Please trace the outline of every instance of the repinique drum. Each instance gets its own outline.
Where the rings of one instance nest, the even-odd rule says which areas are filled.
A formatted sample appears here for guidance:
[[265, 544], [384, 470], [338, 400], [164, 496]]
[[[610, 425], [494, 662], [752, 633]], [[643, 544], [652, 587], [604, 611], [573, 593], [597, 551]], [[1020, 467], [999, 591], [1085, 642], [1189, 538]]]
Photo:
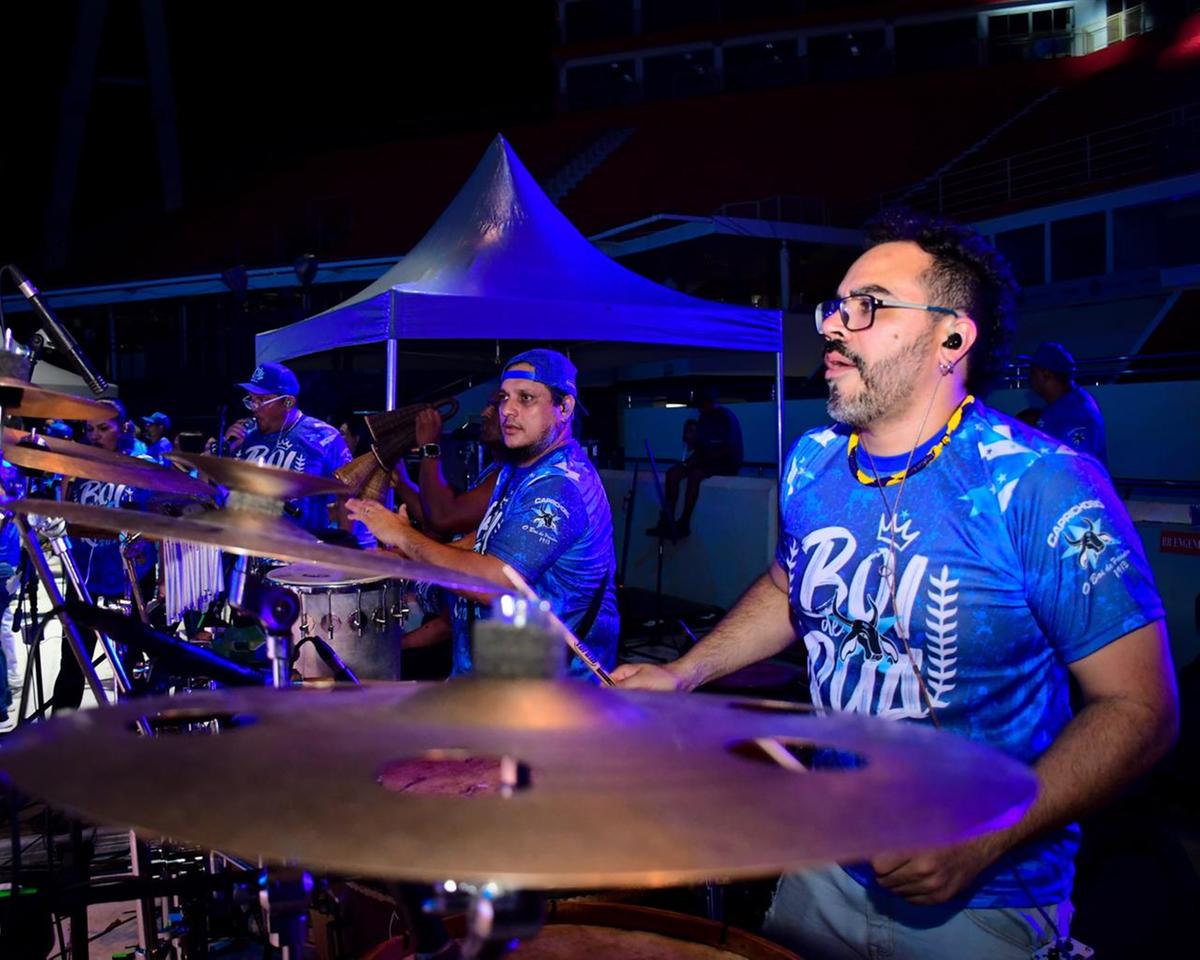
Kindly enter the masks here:
[[298, 592], [301, 602], [301, 614], [293, 631], [293, 642], [299, 646], [296, 668], [303, 679], [332, 678], [333, 672], [320, 656], [312, 643], [302, 642], [307, 637], [318, 637], [327, 642], [361, 680], [397, 680], [401, 679], [401, 640], [409, 614], [403, 582], [355, 576], [339, 569], [316, 563], [296, 563], [272, 569], [266, 579]]

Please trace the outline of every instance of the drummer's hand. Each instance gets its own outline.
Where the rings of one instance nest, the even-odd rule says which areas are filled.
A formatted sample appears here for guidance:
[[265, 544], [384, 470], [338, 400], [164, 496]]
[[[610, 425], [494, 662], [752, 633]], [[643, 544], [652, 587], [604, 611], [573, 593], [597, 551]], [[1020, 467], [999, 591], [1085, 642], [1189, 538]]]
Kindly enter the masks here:
[[244, 418], [236, 421], [227, 428], [225, 435], [225, 448], [228, 453], [233, 454], [241, 447], [249, 431], [250, 426], [255, 422], [252, 418]]
[[981, 872], [993, 863], [1004, 850], [998, 834], [989, 833], [952, 846], [910, 855], [894, 855], [878, 857], [870, 861], [879, 884], [893, 893], [915, 904], [930, 905], [943, 903], [965, 890]]
[[346, 512], [350, 520], [363, 522], [381, 544], [403, 547], [407, 536], [414, 533], [406, 508], [402, 507], [399, 513], [393, 513], [385, 506], [375, 501], [352, 498], [346, 501]]
[[647, 663], [630, 663], [619, 665], [611, 672], [611, 676], [618, 686], [628, 689], [639, 689], [675, 692], [683, 689], [679, 680], [673, 672], [666, 667]]
[[429, 407], [417, 413], [414, 423], [415, 442], [419, 445], [438, 442], [441, 435], [443, 423], [442, 417], [436, 409]]

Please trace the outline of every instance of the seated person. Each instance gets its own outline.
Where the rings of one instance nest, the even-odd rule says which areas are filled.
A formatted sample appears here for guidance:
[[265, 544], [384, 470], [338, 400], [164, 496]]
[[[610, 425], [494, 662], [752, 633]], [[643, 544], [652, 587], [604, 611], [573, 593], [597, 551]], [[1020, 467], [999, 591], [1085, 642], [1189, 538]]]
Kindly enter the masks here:
[[[736, 476], [743, 462], [743, 444], [740, 424], [733, 412], [718, 403], [716, 388], [706, 387], [697, 391], [700, 415], [696, 423], [694, 444], [688, 444], [692, 451], [684, 461], [671, 467], [666, 474], [666, 512], [661, 514], [657, 525], [645, 531], [651, 536], [665, 536], [677, 540], [690, 536], [690, 521], [696, 506], [701, 482], [710, 476]], [[676, 521], [675, 513], [680, 487], [685, 479], [687, 483], [683, 511]], [[685, 444], [687, 439], [685, 423]]]

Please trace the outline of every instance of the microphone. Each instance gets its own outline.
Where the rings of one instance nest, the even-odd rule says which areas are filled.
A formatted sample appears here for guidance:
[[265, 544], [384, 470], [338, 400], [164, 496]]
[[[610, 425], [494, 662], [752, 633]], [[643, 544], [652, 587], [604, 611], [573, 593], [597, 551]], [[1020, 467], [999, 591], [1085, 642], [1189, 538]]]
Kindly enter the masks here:
[[318, 636], [310, 636], [305, 639], [311, 642], [320, 657], [333, 673], [333, 679], [338, 682], [347, 682], [357, 685], [361, 685], [360, 681], [352, 670], [341, 658], [328, 642]]
[[101, 374], [97, 371], [71, 334], [59, 321], [41, 299], [37, 288], [15, 264], [8, 264], [6, 268], [17, 284], [18, 289], [41, 319], [57, 347], [68, 356], [81, 376], [95, 395], [100, 396], [106, 391], [108, 384]]
[[222, 447], [232, 451], [236, 449], [234, 443], [240, 444], [244, 437], [238, 437], [236, 428], [242, 426], [248, 431], [256, 422], [254, 417], [239, 419], [230, 428], [226, 430], [222, 440]]

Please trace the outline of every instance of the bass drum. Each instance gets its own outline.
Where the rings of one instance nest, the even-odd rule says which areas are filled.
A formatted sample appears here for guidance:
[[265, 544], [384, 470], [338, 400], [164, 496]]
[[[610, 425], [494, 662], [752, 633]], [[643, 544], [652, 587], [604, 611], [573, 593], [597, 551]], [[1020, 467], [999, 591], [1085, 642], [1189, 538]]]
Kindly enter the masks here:
[[406, 582], [376, 578], [362, 578], [326, 565], [311, 563], [299, 563], [273, 568], [266, 579], [299, 593], [301, 613], [293, 630], [293, 641], [298, 652], [295, 669], [303, 680], [329, 679], [334, 672], [319, 655], [316, 647], [304, 638], [317, 637], [327, 642], [361, 680], [401, 680], [402, 639], [410, 612], [406, 597]]

